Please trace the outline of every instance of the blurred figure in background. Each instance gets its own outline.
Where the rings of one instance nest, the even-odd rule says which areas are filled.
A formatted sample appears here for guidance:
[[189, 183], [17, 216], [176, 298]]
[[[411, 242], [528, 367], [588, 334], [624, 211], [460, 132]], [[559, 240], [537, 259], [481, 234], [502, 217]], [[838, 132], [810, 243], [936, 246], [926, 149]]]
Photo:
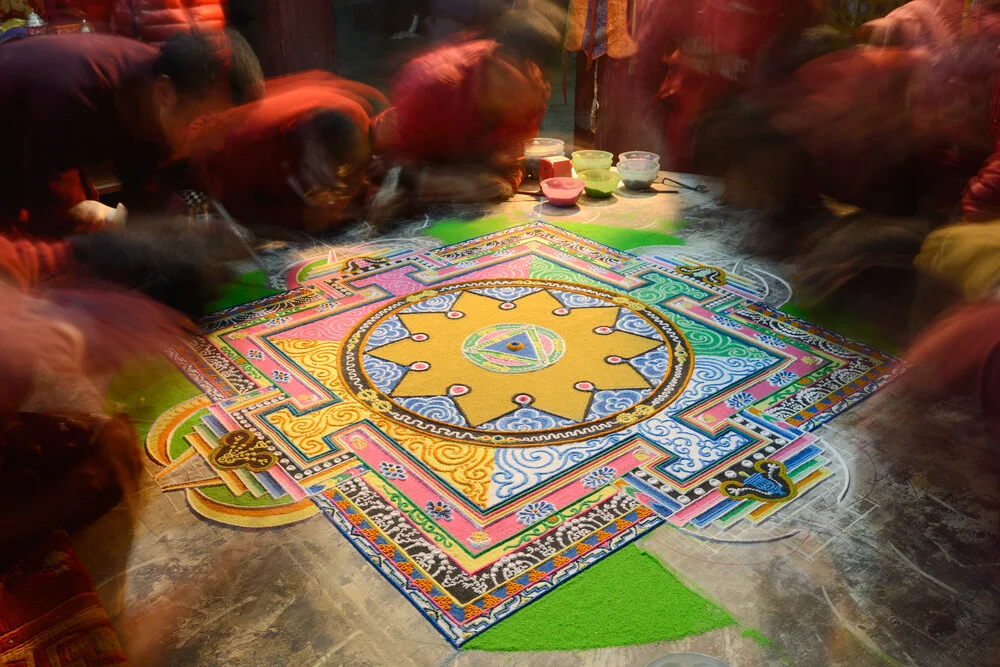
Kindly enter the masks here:
[[[375, 120], [374, 135], [375, 151], [386, 159], [388, 166], [403, 166], [405, 187], [417, 205], [502, 201], [511, 197], [523, 179], [523, 143], [537, 135], [551, 90], [546, 75], [559, 63], [561, 36], [554, 19], [538, 9], [509, 11], [478, 38], [467, 38], [444, 44], [409, 62], [394, 78], [389, 98], [393, 106]], [[384, 210], [375, 216], [392, 217]]]
[[226, 0], [44, 0], [44, 18], [54, 24], [77, 22], [85, 20], [99, 32], [112, 32], [160, 47], [175, 35], [196, 29], [202, 32], [221, 32], [226, 26]]
[[116, 219], [116, 211], [96, 201], [98, 195], [83, 170], [88, 166], [109, 166], [122, 178], [125, 189], [147, 177], [183, 143], [189, 123], [203, 114], [260, 96], [260, 67], [242, 40], [222, 35], [178, 34], [161, 49], [121, 37], [90, 34], [76, 34], [36, 37], [5, 45], [0, 52], [0, 126], [19, 129], [6, 147], [4, 175], [0, 180], [0, 225], [34, 236], [59, 236], [75, 230], [99, 229]]
[[309, 72], [267, 81], [267, 96], [256, 102], [206, 117], [193, 128], [187, 151], [197, 186], [221, 203], [243, 223], [256, 227], [280, 227], [315, 232], [327, 231], [362, 216], [366, 186], [365, 173], [373, 156], [369, 136], [371, 118], [389, 104], [374, 88], [321, 72]]
[[[1000, 214], [1000, 158], [994, 157], [998, 140], [997, 90], [1000, 40], [984, 36], [933, 51], [923, 48], [858, 47], [834, 51], [807, 62], [782, 81], [746, 97], [715, 122], [716, 134], [700, 147], [722, 146], [727, 167], [726, 200], [736, 205], [765, 208], [792, 247], [810, 231], [799, 223], [809, 223], [808, 208], [818, 205], [821, 195], [876, 214], [900, 217], [919, 217], [938, 225], [957, 217], [988, 219]], [[771, 161], [771, 169], [759, 169], [758, 162]]]
[[955, 44], [959, 39], [1000, 34], [1000, 4], [993, 0], [980, 0], [972, 3], [967, 0], [912, 0], [881, 18], [869, 21], [858, 30], [857, 38], [861, 42], [876, 46], [946, 46]]
[[160, 47], [175, 35], [189, 32], [196, 29], [202, 32], [220, 32], [226, 27], [225, 0], [112, 0], [112, 7], [110, 15], [112, 30], [121, 35], [134, 38]]
[[818, 22], [824, 0], [745, 0], [741, 2], [713, 2], [701, 0], [687, 0], [683, 2], [662, 3], [646, 23], [638, 27], [640, 43], [648, 42], [656, 35], [661, 46], [661, 56], [667, 64], [667, 72], [657, 94], [668, 107], [665, 131], [671, 170], [698, 170], [691, 146], [692, 133], [700, 118], [713, 107], [740, 93], [758, 88], [782, 62], [798, 42], [802, 31]]

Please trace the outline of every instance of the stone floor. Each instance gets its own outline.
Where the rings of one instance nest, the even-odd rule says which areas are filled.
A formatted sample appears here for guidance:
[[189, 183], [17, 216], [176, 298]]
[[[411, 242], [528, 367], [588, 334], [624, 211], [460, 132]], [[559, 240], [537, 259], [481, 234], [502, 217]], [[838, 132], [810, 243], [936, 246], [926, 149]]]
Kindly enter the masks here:
[[[576, 652], [498, 654], [456, 651], [320, 516], [288, 528], [256, 532], [235, 531], [197, 519], [175, 494], [162, 493], [148, 475], [137, 495], [74, 539], [135, 665], [644, 665], [667, 652], [692, 651], [712, 655], [732, 665], [992, 665], [1000, 654], [1000, 562], [997, 558], [1000, 474], [995, 452], [1000, 439], [960, 403], [920, 407], [892, 387], [818, 431], [832, 455], [835, 474], [794, 505], [753, 531], [693, 537], [666, 524], [639, 541], [691, 586], [724, 606], [744, 626], [758, 629], [776, 644], [765, 648], [731, 627], [677, 642]], [[618, 196], [609, 202], [585, 202], [578, 209], [560, 211], [523, 194], [496, 210], [509, 215], [658, 230], [671, 220], [685, 220], [683, 253], [730, 258], [733, 267], [756, 271], [772, 302], [781, 303], [790, 296], [779, 266], [741, 253], [742, 240], [756, 231], [756, 214], [719, 205], [720, 185], [715, 181], [674, 174], [684, 184], [704, 183], [709, 191]], [[399, 235], [418, 234], [423, 223], [400, 228]], [[664, 246], [647, 252], [675, 252], [677, 247]]]

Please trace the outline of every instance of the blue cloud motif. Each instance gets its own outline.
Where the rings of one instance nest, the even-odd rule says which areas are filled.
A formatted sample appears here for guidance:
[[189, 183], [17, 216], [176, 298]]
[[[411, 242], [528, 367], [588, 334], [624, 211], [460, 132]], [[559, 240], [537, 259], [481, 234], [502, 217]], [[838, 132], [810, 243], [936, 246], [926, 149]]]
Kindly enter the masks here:
[[364, 355], [362, 362], [365, 373], [377, 389], [384, 393], [389, 393], [394, 389], [407, 371], [407, 369], [401, 365], [369, 355]]
[[637, 424], [637, 430], [647, 441], [677, 457], [667, 466], [666, 470], [681, 482], [694, 477], [740, 449], [750, 445], [752, 438], [738, 431], [729, 430], [714, 438], [694, 430], [660, 413]]
[[779, 363], [777, 359], [771, 358], [721, 357], [711, 356], [695, 357], [695, 364], [691, 379], [687, 387], [682, 393], [666, 410], [670, 414], [684, 410], [715, 395], [726, 388], [732, 386], [761, 371]]
[[583, 442], [535, 447], [499, 448], [494, 451], [494, 472], [491, 477], [490, 496], [490, 505], [508, 500], [562, 474], [566, 471], [624, 442], [635, 433], [637, 427], [633, 426], [617, 433]]
[[620, 330], [629, 333], [657, 340], [663, 340], [662, 335], [654, 328], [652, 324], [645, 319], [629, 311], [622, 309], [621, 313], [616, 323], [615, 327]]
[[513, 301], [541, 290], [539, 288], [523, 287], [499, 287], [497, 288], [487, 288], [471, 290], [475, 293], [492, 298], [504, 301]]
[[601, 418], [630, 408], [638, 403], [649, 394], [651, 390], [605, 390], [595, 392], [591, 402], [587, 417], [587, 421]]
[[365, 351], [367, 351], [408, 337], [410, 334], [397, 316], [395, 314], [380, 324], [371, 334], [366, 344]]
[[419, 313], [445, 312], [450, 311], [458, 297], [458, 293], [452, 293], [432, 297], [408, 307], [401, 311], [403, 313]]
[[606, 300], [577, 293], [554, 290], [550, 290], [549, 293], [558, 299], [565, 307], [570, 308], [601, 307], [606, 307], [612, 305]]
[[480, 429], [501, 431], [518, 432], [544, 430], [575, 425], [575, 421], [530, 408], [520, 408], [516, 412], [503, 416], [479, 426]]
[[451, 398], [442, 396], [431, 396], [429, 397], [411, 397], [395, 399], [402, 407], [423, 417], [432, 420], [458, 426], [467, 426], [467, 422]]
[[631, 359], [628, 363], [647, 379], [651, 384], [657, 385], [662, 381], [669, 367], [669, 356], [664, 347], [660, 347], [638, 356]]

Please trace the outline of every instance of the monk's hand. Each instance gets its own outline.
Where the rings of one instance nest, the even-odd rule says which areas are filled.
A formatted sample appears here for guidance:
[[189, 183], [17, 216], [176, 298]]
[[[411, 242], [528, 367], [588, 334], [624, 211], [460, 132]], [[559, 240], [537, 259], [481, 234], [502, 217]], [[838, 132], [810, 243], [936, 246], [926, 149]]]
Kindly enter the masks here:
[[69, 210], [69, 215], [79, 231], [97, 231], [108, 227], [124, 225], [127, 219], [127, 209], [120, 203], [117, 208], [112, 208], [97, 201], [87, 200], [76, 205]]

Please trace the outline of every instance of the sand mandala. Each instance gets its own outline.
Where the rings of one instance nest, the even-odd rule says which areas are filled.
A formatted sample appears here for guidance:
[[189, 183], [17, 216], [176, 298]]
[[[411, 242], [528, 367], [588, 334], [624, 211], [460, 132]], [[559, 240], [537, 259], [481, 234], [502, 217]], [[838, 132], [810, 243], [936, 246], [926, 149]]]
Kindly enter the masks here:
[[693, 531], [763, 521], [831, 475], [822, 446], [809, 432], [876, 390], [902, 370], [892, 357], [759, 304], [747, 281], [718, 268], [683, 260], [641, 259], [540, 222], [445, 247], [342, 262], [320, 256], [292, 267], [288, 292], [216, 314], [204, 323], [204, 333], [171, 352], [172, 359], [205, 393], [165, 413], [150, 432], [146, 449], [163, 468], [157, 478], [165, 492], [182, 494], [192, 510], [208, 520], [246, 528], [274, 527], [322, 514], [456, 646], [664, 521]]
[[444, 438], [506, 446], [533, 446], [580, 440], [623, 429], [640, 416], [648, 416], [672, 402], [688, 382], [692, 366], [690, 347], [683, 335], [670, 322], [641, 303], [600, 289], [542, 280], [501, 280], [461, 283], [391, 303], [364, 320], [347, 342], [339, 364], [348, 389], [358, 398], [380, 393], [392, 405], [382, 413], [398, 422]]

